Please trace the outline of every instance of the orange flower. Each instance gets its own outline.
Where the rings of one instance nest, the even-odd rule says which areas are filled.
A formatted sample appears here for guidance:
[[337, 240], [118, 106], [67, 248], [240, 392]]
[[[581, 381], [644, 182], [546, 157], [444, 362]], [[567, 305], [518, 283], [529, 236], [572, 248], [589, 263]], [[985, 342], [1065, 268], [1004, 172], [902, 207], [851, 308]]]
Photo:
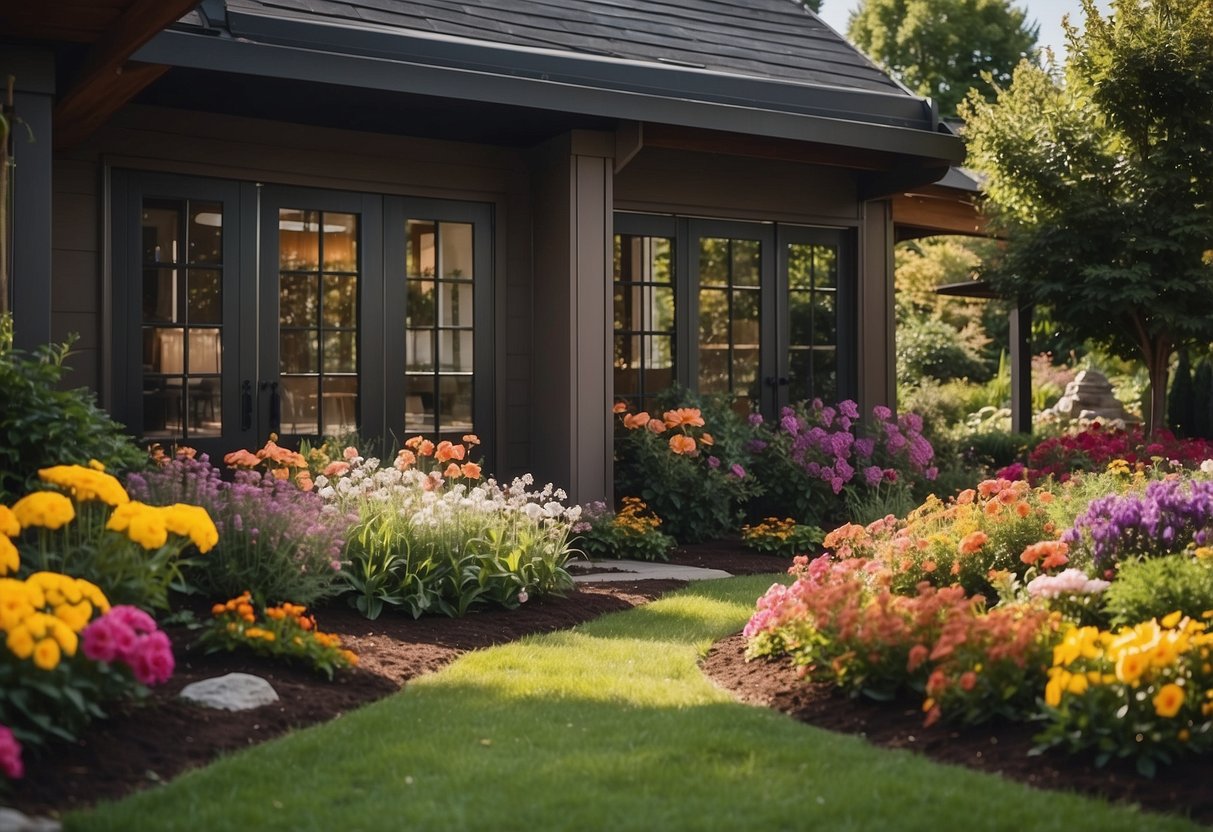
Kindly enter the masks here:
[[224, 460], [228, 466], [236, 468], [252, 468], [259, 464], [260, 461], [258, 457], [245, 449], [242, 449], [225, 455]]
[[625, 414], [623, 421], [624, 427], [630, 430], [644, 427], [651, 419], [650, 415], [644, 411], [634, 414]]
[[1067, 555], [1069, 548], [1068, 544], [1063, 541], [1043, 541], [1027, 546], [1021, 555], [1021, 562], [1030, 565], [1034, 565], [1041, 561], [1041, 568], [1048, 569], [1068, 563]]
[[418, 435], [411, 438], [404, 443], [404, 447], [414, 450], [420, 447], [425, 438], [419, 435]]
[[462, 440], [466, 445], [473, 446], [481, 444], [481, 441], [476, 434], [467, 434], [462, 437]]
[[1026, 518], [1031, 512], [1031, 507], [1025, 502], [1018, 502], [1016, 505], [1016, 511], [1020, 518]]
[[1042, 492], [1038, 494], [1037, 499], [1043, 504], [1050, 504], [1054, 499], [1054, 495], [1049, 492]]
[[710, 433], [705, 432], [701, 435], [700, 440], [701, 444], [708, 446], [714, 446], [714, 439]]
[[1002, 505], [997, 501], [992, 501], [987, 503], [984, 509], [985, 514], [991, 517], [998, 517], [1002, 512]]
[[443, 474], [446, 478], [456, 478], [460, 477], [462, 473], [459, 465], [452, 461], [445, 470]]
[[671, 428], [683, 425], [694, 427], [703, 427], [705, 423], [698, 408], [680, 408], [675, 410], [667, 411], [663, 414], [663, 418], [667, 426]]
[[466, 462], [461, 468], [463, 476], [469, 479], [478, 479], [481, 475], [481, 468], [478, 464], [471, 462]]
[[693, 438], [682, 434], [676, 434], [670, 438], [669, 443], [670, 448], [675, 454], [684, 455], [694, 455], [696, 448], [696, 443]]
[[652, 432], [658, 435], [666, 431], [666, 425], [663, 421], [656, 419], [650, 419], [647, 423], [647, 428]]
[[974, 531], [967, 535], [960, 543], [959, 550], [961, 555], [969, 555], [974, 554], [979, 551], [988, 542], [989, 537], [985, 532], [979, 531]]
[[312, 491], [314, 487], [314, 483], [309, 470], [305, 469], [297, 473], [295, 480], [297, 487], [304, 492], [308, 492]]
[[406, 470], [416, 463], [416, 456], [410, 449], [401, 449], [398, 453], [395, 461], [393, 465], [396, 469], [402, 471]]
[[446, 440], [441, 440], [436, 447], [435, 458], [438, 463], [444, 463], [454, 458], [454, 447], [450, 441]]
[[973, 671], [970, 670], [963, 673], [959, 680], [959, 684], [962, 690], [966, 692], [972, 691], [976, 686], [978, 679], [977, 674]]
[[429, 440], [422, 440], [417, 449], [418, 456], [432, 456], [435, 451], [435, 444]]
[[1161, 688], [1153, 700], [1154, 707], [1157, 715], [1166, 718], [1172, 718], [1178, 713], [1184, 702], [1185, 695], [1182, 687], [1173, 683], [1169, 683]]
[[958, 494], [955, 502], [959, 505], [963, 505], [972, 503], [976, 495], [975, 489], [966, 489]]
[[347, 462], [338, 460], [329, 463], [322, 472], [323, 475], [330, 478], [343, 475], [349, 471], [350, 466]]
[[613, 414], [619, 414], [626, 413], [628, 409], [627, 402], [619, 401], [614, 404], [613, 409]]

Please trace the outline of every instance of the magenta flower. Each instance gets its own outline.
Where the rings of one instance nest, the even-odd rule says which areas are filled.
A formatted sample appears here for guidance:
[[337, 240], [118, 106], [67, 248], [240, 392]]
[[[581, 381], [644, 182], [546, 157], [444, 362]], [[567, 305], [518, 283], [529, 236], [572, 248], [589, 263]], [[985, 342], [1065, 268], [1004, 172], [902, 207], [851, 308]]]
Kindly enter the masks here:
[[0, 725], [0, 772], [10, 779], [21, 779], [24, 775], [24, 767], [21, 757], [22, 749], [21, 745], [7, 726]]

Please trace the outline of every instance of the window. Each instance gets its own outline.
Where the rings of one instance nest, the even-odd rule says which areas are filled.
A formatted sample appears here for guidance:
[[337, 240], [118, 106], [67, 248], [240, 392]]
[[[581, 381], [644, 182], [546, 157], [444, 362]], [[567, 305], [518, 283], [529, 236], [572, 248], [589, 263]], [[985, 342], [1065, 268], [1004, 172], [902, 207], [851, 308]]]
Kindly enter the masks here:
[[672, 240], [666, 237], [642, 235], [616, 235], [614, 243], [614, 388], [616, 398], [628, 401], [640, 409], [652, 408], [652, 395], [670, 387], [674, 380], [675, 295]]

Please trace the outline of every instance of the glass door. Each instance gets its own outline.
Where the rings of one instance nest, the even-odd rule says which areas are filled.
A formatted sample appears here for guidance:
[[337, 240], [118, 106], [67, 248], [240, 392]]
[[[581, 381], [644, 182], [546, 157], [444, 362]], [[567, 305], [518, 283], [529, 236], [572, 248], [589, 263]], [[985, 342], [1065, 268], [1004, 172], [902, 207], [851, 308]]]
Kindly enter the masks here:
[[378, 436], [382, 429], [382, 389], [374, 381], [382, 374], [381, 279], [381, 198], [366, 195], [292, 188], [264, 187], [260, 199], [261, 281], [258, 320], [258, 407], [265, 434], [275, 432], [288, 441], [354, 434]]
[[130, 220], [116, 223], [113, 241], [115, 261], [113, 412], [137, 437], [163, 446], [188, 445], [215, 457], [247, 441], [255, 426], [250, 366], [241, 364], [242, 309], [240, 204], [245, 195], [237, 183], [115, 171], [110, 182], [117, 214]]

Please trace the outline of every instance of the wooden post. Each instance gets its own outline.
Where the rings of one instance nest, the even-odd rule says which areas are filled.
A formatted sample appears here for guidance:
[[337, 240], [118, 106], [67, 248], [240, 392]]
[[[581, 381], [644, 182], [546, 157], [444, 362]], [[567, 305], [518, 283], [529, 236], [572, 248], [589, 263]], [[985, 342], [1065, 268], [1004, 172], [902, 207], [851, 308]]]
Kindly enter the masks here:
[[1017, 301], [1010, 312], [1010, 360], [1012, 431], [1016, 433], [1032, 433], [1033, 419], [1030, 337], [1033, 311], [1032, 305]]

